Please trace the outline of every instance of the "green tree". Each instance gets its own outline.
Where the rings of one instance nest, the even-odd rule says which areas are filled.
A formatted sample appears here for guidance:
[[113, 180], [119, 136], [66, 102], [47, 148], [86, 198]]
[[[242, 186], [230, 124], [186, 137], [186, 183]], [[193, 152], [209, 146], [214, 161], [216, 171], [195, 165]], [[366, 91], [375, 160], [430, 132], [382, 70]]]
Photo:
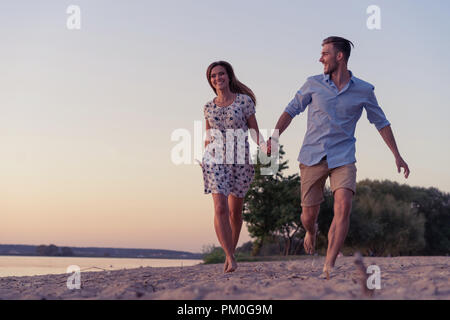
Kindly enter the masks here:
[[425, 215], [426, 219], [425, 228], [425, 237], [426, 241], [425, 254], [432, 255], [450, 255], [450, 194], [442, 192], [434, 188], [429, 188], [429, 189], [421, 191], [426, 193], [427, 197], [419, 198], [418, 197], [412, 202], [412, 206], [419, 212]]
[[[342, 250], [353, 252], [357, 250], [370, 255], [408, 255], [429, 254], [429, 240], [427, 240], [427, 234], [439, 237], [440, 242], [433, 240], [433, 244], [439, 243], [443, 244], [438, 254], [446, 254], [445, 240], [450, 238], [445, 233], [448, 228], [443, 227], [442, 224], [434, 223], [427, 227], [431, 215], [428, 190], [421, 188], [414, 188], [389, 181], [378, 181], [364, 180], [357, 183], [357, 192], [353, 200], [353, 204], [348, 235]], [[334, 215], [333, 208], [333, 194], [328, 187], [325, 191], [325, 202], [322, 203], [318, 221], [319, 225], [319, 233], [317, 245], [318, 251], [325, 254], [328, 243], [327, 235]], [[434, 210], [441, 221], [448, 221], [444, 216], [444, 204], [449, 201], [439, 193], [439, 201], [434, 201], [435, 205], [441, 205], [441, 210]], [[439, 229], [429, 233], [428, 228]]]
[[388, 255], [412, 255], [420, 253], [425, 246], [424, 229], [425, 231], [425, 218], [420, 214], [411, 209], [410, 205], [400, 200], [395, 199], [392, 195], [388, 194], [376, 197], [368, 193], [357, 196], [354, 202], [354, 206], [351, 218], [351, 225], [346, 243], [351, 246], [364, 248], [367, 254], [379, 256]]
[[301, 210], [300, 203], [300, 177], [296, 174], [284, 177], [282, 173], [288, 168], [287, 161], [282, 161], [284, 153], [282, 145], [280, 146], [279, 155], [279, 164], [278, 171], [273, 175], [261, 175], [261, 169], [268, 167], [259, 163], [255, 165], [255, 176], [252, 184], [245, 198], [243, 219], [246, 223], [251, 237], [255, 239], [252, 255], [258, 255], [263, 245], [272, 242], [278, 242], [279, 238], [283, 239], [284, 243], [283, 253], [286, 255], [296, 251], [297, 248], [292, 246], [294, 240], [299, 238], [304, 229], [301, 228], [300, 219]]
[[389, 181], [377, 181], [365, 180], [358, 183], [358, 193], [370, 193], [372, 197], [380, 200], [383, 196], [390, 195], [396, 200], [402, 202], [405, 207], [410, 211], [413, 222], [420, 223], [424, 220], [424, 230], [423, 234], [425, 242], [424, 247], [420, 250], [415, 251], [414, 254], [433, 255], [448, 255], [450, 252], [450, 221], [450, 194], [442, 192], [435, 188], [411, 187], [407, 185], [401, 185], [395, 182]]

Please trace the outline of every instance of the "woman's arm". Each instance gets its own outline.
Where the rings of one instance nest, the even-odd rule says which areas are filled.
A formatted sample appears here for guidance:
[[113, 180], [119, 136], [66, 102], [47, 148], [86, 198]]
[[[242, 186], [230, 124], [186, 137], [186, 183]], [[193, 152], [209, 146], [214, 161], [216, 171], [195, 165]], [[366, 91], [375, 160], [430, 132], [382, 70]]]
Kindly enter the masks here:
[[207, 148], [208, 144], [210, 144], [211, 140], [210, 142], [210, 131], [209, 131], [211, 128], [208, 120], [205, 119], [206, 125], [206, 132], [205, 145], [205, 149]]
[[252, 114], [247, 120], [247, 125], [250, 130], [250, 133], [251, 137], [256, 143], [259, 146], [263, 145], [265, 143], [264, 140], [263, 136], [260, 134], [256, 118], [255, 114]]

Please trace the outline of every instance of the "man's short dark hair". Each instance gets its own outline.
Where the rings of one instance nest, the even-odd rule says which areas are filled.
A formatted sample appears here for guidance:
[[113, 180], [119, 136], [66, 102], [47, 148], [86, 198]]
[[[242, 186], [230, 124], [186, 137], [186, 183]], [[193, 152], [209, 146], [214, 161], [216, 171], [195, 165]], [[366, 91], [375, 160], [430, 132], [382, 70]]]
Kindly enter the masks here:
[[351, 47], [354, 47], [354, 44], [350, 41], [344, 38], [335, 36], [334, 36], [326, 38], [323, 42], [322, 45], [329, 44], [331, 43], [336, 50], [338, 52], [342, 52], [344, 56], [345, 61], [348, 62], [351, 52]]

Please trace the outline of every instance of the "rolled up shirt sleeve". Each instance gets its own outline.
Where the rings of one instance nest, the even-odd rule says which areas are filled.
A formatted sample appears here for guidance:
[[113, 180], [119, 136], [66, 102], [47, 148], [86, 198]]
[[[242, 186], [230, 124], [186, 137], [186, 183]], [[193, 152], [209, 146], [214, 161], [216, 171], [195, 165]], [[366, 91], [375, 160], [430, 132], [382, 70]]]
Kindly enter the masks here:
[[390, 123], [387, 119], [383, 111], [379, 105], [374, 92], [374, 87], [372, 87], [368, 96], [368, 100], [364, 107], [365, 107], [368, 119], [371, 124], [374, 124], [377, 129], [377, 130], [381, 130], [383, 128], [389, 125], [390, 125]]
[[286, 114], [287, 113], [293, 118], [303, 112], [306, 108], [311, 102], [311, 95], [312, 93], [311, 88], [310, 81], [309, 78], [306, 82], [300, 89], [296, 94], [292, 101], [289, 103], [285, 110]]

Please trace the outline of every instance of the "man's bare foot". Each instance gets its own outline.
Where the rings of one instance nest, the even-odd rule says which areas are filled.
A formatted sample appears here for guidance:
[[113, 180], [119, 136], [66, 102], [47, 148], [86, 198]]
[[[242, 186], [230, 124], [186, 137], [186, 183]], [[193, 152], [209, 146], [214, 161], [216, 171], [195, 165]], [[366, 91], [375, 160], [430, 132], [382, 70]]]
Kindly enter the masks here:
[[342, 267], [342, 265], [338, 266], [331, 266], [330, 264], [326, 263], [325, 262], [322, 273], [319, 277], [320, 278], [329, 280], [337, 275], [340, 271]]
[[[329, 279], [332, 278], [333, 271], [336, 269], [328, 264], [325, 264], [323, 268], [322, 274], [318, 277], [321, 279], [331, 280]], [[339, 269], [340, 267], [336, 268]]]
[[315, 245], [318, 228], [318, 224], [315, 224], [315, 230], [314, 234], [311, 234], [308, 232], [307, 231], [304, 240], [304, 244], [305, 252], [309, 254], [314, 254], [315, 249]]
[[227, 258], [228, 267], [226, 271], [224, 272], [226, 273], [230, 273], [234, 272], [237, 268], [237, 263], [234, 256], [231, 256], [229, 260]]
[[326, 264], [325, 264], [323, 269], [323, 273], [325, 274], [327, 280], [330, 280], [330, 275], [332, 272], [333, 267], [332, 269], [332, 267]]

